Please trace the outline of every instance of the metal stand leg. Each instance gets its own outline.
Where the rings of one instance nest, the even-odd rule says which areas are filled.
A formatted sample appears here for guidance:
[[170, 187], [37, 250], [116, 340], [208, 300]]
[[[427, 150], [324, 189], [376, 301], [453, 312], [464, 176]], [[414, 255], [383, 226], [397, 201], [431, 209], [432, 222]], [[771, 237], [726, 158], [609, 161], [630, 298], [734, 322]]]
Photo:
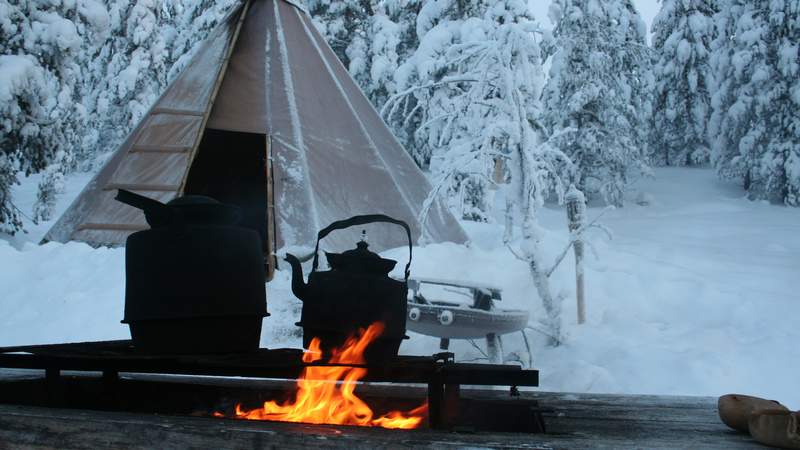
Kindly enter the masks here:
[[103, 380], [104, 384], [108, 385], [112, 385], [118, 381], [119, 377], [119, 373], [115, 370], [106, 370], [108, 371], [103, 371]]
[[456, 384], [448, 384], [444, 386], [444, 406], [442, 414], [443, 416], [443, 423], [446, 428], [450, 428], [458, 423], [459, 413], [460, 385]]
[[105, 407], [113, 408], [115, 409], [119, 407], [119, 400], [120, 398], [118, 394], [119, 374], [116, 370], [105, 370], [102, 375], [102, 390], [103, 394], [101, 400]]
[[505, 364], [505, 356], [502, 339], [502, 335], [497, 335], [496, 337], [497, 347], [499, 355], [499, 360], [500, 364]]
[[500, 352], [498, 346], [497, 335], [493, 333], [486, 334], [487, 352], [488, 356], [491, 363], [496, 364], [500, 362], [501, 357], [499, 356]]
[[444, 394], [443, 389], [443, 385], [439, 379], [428, 383], [428, 415], [429, 427], [432, 429], [442, 429], [444, 424], [442, 419], [443, 403], [443, 398]]
[[49, 386], [53, 386], [57, 385], [60, 381], [60, 369], [55, 369], [49, 368], [45, 370], [45, 380]]
[[59, 369], [49, 368], [45, 370], [45, 387], [50, 404], [61, 406], [64, 402], [64, 391], [61, 378], [61, 374]]

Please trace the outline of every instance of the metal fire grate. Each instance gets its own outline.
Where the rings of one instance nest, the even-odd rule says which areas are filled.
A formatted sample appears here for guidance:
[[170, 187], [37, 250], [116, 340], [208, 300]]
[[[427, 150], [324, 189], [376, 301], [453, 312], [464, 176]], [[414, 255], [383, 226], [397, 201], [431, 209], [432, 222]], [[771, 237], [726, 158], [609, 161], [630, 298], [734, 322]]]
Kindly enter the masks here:
[[454, 362], [452, 353], [441, 353], [430, 356], [399, 356], [380, 365], [331, 364], [322, 362], [302, 363], [302, 351], [297, 349], [261, 349], [253, 352], [234, 354], [185, 355], [156, 355], [138, 352], [129, 340], [7, 347], [0, 347], [0, 368], [45, 369], [48, 382], [57, 383], [63, 370], [101, 372], [106, 379], [117, 379], [119, 372], [161, 374], [248, 377], [292, 380], [298, 378], [305, 367], [333, 365], [368, 368], [367, 375], [360, 381], [371, 382], [427, 384], [427, 396], [429, 407], [429, 426], [437, 430], [446, 427], [449, 418], [456, 414], [461, 385], [510, 386], [512, 395], [518, 386], [538, 386], [538, 371], [513, 365], [458, 363]]

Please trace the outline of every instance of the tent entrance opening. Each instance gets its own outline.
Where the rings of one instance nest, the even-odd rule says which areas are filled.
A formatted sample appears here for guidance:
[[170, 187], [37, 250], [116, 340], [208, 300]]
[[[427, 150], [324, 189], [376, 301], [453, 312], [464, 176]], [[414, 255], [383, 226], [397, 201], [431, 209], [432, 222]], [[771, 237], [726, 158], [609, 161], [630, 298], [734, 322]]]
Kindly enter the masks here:
[[267, 196], [267, 136], [262, 134], [246, 133], [212, 129], [206, 129], [199, 146], [197, 154], [189, 172], [184, 194], [206, 195], [224, 203], [234, 204], [241, 208], [242, 214], [241, 226], [257, 231], [261, 237], [264, 253], [269, 252], [267, 227], [268, 221]]

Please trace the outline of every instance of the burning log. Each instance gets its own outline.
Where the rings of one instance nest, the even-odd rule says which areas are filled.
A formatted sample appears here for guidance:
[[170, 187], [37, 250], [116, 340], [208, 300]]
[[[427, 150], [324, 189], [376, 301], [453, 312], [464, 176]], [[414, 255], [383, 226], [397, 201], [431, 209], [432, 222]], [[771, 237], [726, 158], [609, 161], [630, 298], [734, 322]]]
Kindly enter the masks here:
[[[297, 381], [294, 399], [280, 404], [274, 400], [265, 402], [261, 408], [244, 410], [241, 404], [236, 404], [234, 418], [240, 419], [348, 425], [411, 429], [419, 427], [427, 414], [427, 401], [422, 405], [407, 412], [392, 411], [375, 419], [373, 410], [361, 399], [354, 392], [359, 380], [367, 375], [367, 368], [357, 366], [365, 364], [364, 354], [368, 346], [380, 336], [384, 329], [384, 323], [376, 322], [348, 338], [342, 346], [333, 349], [327, 365], [308, 365]], [[310, 364], [322, 360], [321, 339], [314, 337], [311, 342], [308, 350], [303, 356], [303, 363]], [[214, 412], [215, 417], [226, 417], [224, 413]]]

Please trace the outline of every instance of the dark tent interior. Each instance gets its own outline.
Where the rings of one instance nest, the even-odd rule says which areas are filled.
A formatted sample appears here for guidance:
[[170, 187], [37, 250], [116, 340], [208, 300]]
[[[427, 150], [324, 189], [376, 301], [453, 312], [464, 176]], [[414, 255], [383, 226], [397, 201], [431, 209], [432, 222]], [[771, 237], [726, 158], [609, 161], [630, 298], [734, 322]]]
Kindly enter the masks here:
[[261, 237], [263, 249], [267, 251], [267, 226], [268, 222], [267, 199], [267, 135], [209, 129], [207, 128], [199, 145], [198, 152], [189, 172], [185, 190], [186, 194], [206, 195], [224, 203], [235, 204], [242, 209], [242, 219], [240, 225], [257, 231]]

